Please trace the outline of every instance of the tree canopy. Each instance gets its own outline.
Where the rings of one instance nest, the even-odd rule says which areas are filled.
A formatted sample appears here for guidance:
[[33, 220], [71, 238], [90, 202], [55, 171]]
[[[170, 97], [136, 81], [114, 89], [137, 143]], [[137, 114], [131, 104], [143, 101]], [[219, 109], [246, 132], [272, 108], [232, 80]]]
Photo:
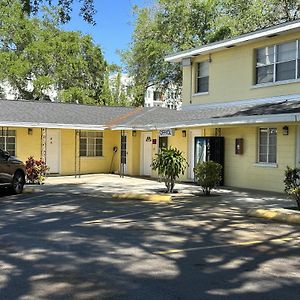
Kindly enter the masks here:
[[106, 104], [102, 96], [104, 78], [107, 66], [100, 47], [94, 44], [92, 38], [79, 32], [61, 30], [58, 26], [59, 21], [55, 17], [55, 12], [51, 11], [40, 18], [30, 18], [24, 13], [19, 1], [0, 1], [0, 80], [9, 84], [16, 92], [18, 98], [34, 100], [47, 99], [51, 90], [57, 92], [59, 101], [100, 104]]
[[77, 1], [81, 3], [80, 14], [84, 20], [91, 24], [95, 24], [94, 17], [95, 13], [96, 13], [94, 5], [94, 0], [38, 0], [19, 0], [22, 4], [23, 11], [27, 13], [28, 15], [35, 14], [40, 10], [41, 6], [46, 5], [50, 6], [55, 5], [58, 9], [58, 13], [60, 22], [65, 23], [69, 21], [71, 17], [72, 8], [72, 4]]
[[128, 50], [123, 52], [122, 56], [128, 71], [134, 80], [135, 105], [143, 105], [145, 89], [150, 85], [157, 84], [163, 87], [169, 84], [180, 85], [182, 80], [179, 64], [171, 64], [164, 61], [165, 55], [209, 43], [280, 23], [295, 20], [300, 17], [300, 0], [294, 0], [221, 0], [156, 0], [153, 7], [147, 7], [143, 8], [135, 7], [134, 11], [136, 16], [131, 44]]

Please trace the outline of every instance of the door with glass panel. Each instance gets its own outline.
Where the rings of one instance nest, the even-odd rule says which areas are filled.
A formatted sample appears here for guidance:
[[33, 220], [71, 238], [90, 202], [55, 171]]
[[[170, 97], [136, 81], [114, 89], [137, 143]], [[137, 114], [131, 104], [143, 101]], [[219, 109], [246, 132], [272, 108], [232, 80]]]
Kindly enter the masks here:
[[194, 161], [194, 167], [199, 162], [214, 161], [222, 165], [222, 180], [219, 185], [224, 185], [224, 137], [195, 137]]

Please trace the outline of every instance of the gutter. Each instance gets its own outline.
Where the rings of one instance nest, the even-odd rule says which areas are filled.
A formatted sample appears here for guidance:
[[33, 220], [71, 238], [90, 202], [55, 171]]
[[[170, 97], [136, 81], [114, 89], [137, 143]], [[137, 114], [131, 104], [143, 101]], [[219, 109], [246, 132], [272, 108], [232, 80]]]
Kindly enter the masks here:
[[112, 129], [115, 130], [156, 130], [174, 128], [187, 128], [198, 127], [211, 126], [234, 125], [243, 125], [272, 123], [283, 122], [300, 122], [300, 113], [295, 114], [286, 114], [270, 115], [248, 116], [229, 117], [217, 118], [202, 119], [188, 121], [178, 122], [173, 122], [161, 124], [151, 124], [143, 126], [143, 125], [123, 126], [117, 126]]
[[72, 129], [93, 130], [103, 130], [107, 129], [107, 126], [103, 125], [99, 125], [81, 124], [65, 124], [49, 123], [29, 122], [17, 122], [3, 121], [1, 122], [0, 123], [0, 127], [12, 127], [33, 128], [38, 128], [59, 129]]

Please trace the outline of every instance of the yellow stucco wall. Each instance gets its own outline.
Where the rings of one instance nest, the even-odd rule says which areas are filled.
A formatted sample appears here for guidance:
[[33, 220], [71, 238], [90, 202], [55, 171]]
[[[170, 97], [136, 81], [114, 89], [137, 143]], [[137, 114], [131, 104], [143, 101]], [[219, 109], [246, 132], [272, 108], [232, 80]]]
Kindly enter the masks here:
[[[282, 135], [282, 127], [286, 124], [265, 124], [260, 127], [273, 127], [277, 128], [277, 167], [257, 164], [258, 142], [258, 127], [254, 126], [245, 126], [233, 128], [226, 128], [221, 130], [225, 138], [225, 185], [239, 187], [243, 187], [281, 192], [283, 192], [284, 188], [283, 180], [284, 178], [284, 171], [287, 165], [295, 168], [296, 160], [296, 126], [290, 125], [289, 128], [289, 135]], [[235, 154], [235, 138], [244, 138], [244, 153], [240, 155]]]
[[39, 159], [41, 155], [41, 144], [40, 140], [41, 136], [41, 129], [37, 128], [33, 128], [32, 130], [32, 134], [28, 134], [28, 129], [26, 128], [9, 128], [15, 130], [16, 130], [16, 156], [23, 161], [24, 161], [25, 163], [29, 156], [33, 156], [35, 159]]
[[[97, 173], [105, 173], [114, 172], [119, 170], [119, 166], [120, 144], [120, 137], [119, 132], [106, 130], [103, 133], [103, 157], [80, 157], [80, 168], [82, 174]], [[111, 170], [110, 169], [113, 156], [113, 149], [114, 145], [118, 147], [118, 152], [115, 154]], [[65, 172], [64, 168], [61, 172]], [[69, 166], [72, 167], [72, 165]]]
[[209, 63], [209, 93], [201, 95], [195, 95], [196, 86], [195, 83], [197, 62], [208, 60], [208, 55], [203, 55], [193, 58], [193, 63], [192, 67], [183, 67], [183, 105], [191, 104], [214, 103], [248, 99], [268, 97], [299, 93], [300, 87], [300, 80], [296, 80], [292, 83], [278, 82], [274, 84], [268, 84], [264, 86], [255, 86], [255, 53], [254, 49], [266, 46], [299, 39], [300, 35], [299, 32], [287, 35], [270, 38], [245, 45], [222, 50], [211, 54], [211, 63]]
[[[103, 157], [80, 157], [80, 170], [81, 174], [98, 173], [119, 172], [119, 159], [120, 151], [117, 152], [113, 161], [111, 170], [110, 170], [113, 154], [113, 147], [116, 146], [120, 149], [120, 132], [116, 131], [103, 131]], [[28, 128], [9, 128], [16, 130], [16, 156], [25, 162], [29, 156], [33, 156], [36, 159], [40, 159], [41, 155], [41, 128], [32, 128], [32, 134], [28, 135]], [[60, 129], [60, 175], [73, 175], [75, 172], [75, 130], [69, 129]]]
[[[187, 130], [186, 133], [186, 137], [182, 137], [182, 129], [176, 129], [173, 131], [174, 135], [168, 137], [168, 144], [169, 148], [171, 146], [178, 149], [183, 152], [184, 157], [187, 158], [188, 149], [188, 145]], [[152, 159], [154, 159], [159, 149], [159, 131], [152, 131], [152, 137], [157, 141], [156, 145], [152, 145]], [[187, 169], [185, 173], [185, 174], [180, 176], [179, 180], [186, 180], [187, 178]], [[157, 172], [152, 170], [152, 177], [158, 177]]]
[[[260, 126], [254, 125], [230, 127], [221, 127], [221, 134], [224, 138], [225, 149], [224, 150], [225, 157], [224, 158], [225, 162], [224, 169], [225, 172], [224, 177], [226, 186], [238, 187], [283, 192], [284, 186], [283, 182], [285, 166], [296, 167], [296, 160], [297, 126], [294, 124], [272, 123], [274, 124], [264, 124]], [[272, 127], [277, 128], [277, 166], [275, 167], [270, 165], [257, 163], [258, 145], [258, 131], [260, 127]], [[242, 155], [235, 154], [235, 140], [242, 137], [244, 144], [244, 150]], [[196, 136], [214, 136], [215, 128], [198, 128], [199, 132]], [[283, 135], [281, 128], [285, 125], [289, 125], [289, 135]], [[196, 127], [191, 130], [197, 130]], [[191, 144], [192, 140], [187, 143]]]
[[[249, 188], [282, 192], [284, 187], [283, 183], [284, 171], [287, 165], [294, 167], [296, 166], [297, 135], [297, 124], [293, 124], [273, 123], [260, 126], [248, 125], [221, 128], [221, 135], [224, 136], [225, 144], [225, 185], [229, 186]], [[110, 131], [108, 130], [103, 132], [103, 157], [97, 158], [81, 158], [81, 174], [98, 173], [119, 172], [120, 142], [120, 131]], [[259, 127], [277, 127], [277, 167], [257, 164], [258, 131]], [[10, 128], [16, 130], [16, 155], [24, 161], [32, 155], [36, 158], [40, 158], [41, 146], [40, 140], [41, 132], [39, 128], [33, 128], [32, 135], [28, 135], [28, 128]], [[61, 130], [61, 175], [73, 175], [75, 168], [75, 130]], [[126, 131], [127, 137], [127, 149], [128, 153], [127, 160], [127, 175], [140, 175], [141, 147], [141, 132], [137, 131], [134, 137], [131, 131]], [[215, 128], [199, 128], [189, 129], [176, 129], [173, 136], [168, 137], [168, 145], [175, 147], [182, 151], [187, 159], [189, 155], [189, 149], [192, 142], [190, 138], [190, 130], [199, 130], [199, 136], [214, 136], [215, 132]], [[235, 154], [235, 139], [243, 137], [244, 143], [244, 151], [242, 155]], [[152, 138], [157, 140], [156, 145], [152, 144], [152, 159], [158, 151], [158, 131], [152, 131]], [[114, 159], [112, 170], [110, 169], [113, 153], [112, 149], [115, 146], [119, 147]], [[285, 125], [289, 125], [289, 135], [283, 135], [281, 128]], [[187, 170], [184, 175], [179, 178], [182, 180], [186, 180], [190, 177]], [[186, 130], [186, 137], [183, 136], [182, 130]], [[156, 172], [152, 172], [152, 177], [157, 177]]]

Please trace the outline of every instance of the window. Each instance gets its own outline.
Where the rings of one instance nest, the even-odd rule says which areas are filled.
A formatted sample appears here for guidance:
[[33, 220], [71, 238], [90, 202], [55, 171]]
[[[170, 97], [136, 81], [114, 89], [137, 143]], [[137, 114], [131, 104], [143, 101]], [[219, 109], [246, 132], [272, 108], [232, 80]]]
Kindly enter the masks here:
[[11, 154], [9, 155], [15, 156], [16, 154], [16, 149], [15, 151], [16, 145], [16, 131], [14, 130], [0, 130], [0, 147], [1, 149], [9, 152]]
[[207, 61], [203, 62], [198, 63], [197, 75], [196, 92], [197, 93], [199, 93], [208, 92], [209, 86], [209, 62]]
[[275, 128], [260, 128], [259, 131], [259, 145], [258, 162], [261, 163], [276, 163], [277, 159], [276, 155], [277, 149], [277, 129]]
[[154, 91], [153, 96], [153, 100], [156, 101], [163, 99], [162, 98], [162, 93], [158, 91]]
[[300, 77], [299, 66], [299, 40], [290, 42], [261, 48], [256, 50], [256, 84], [271, 82], [276, 82], [286, 80], [296, 79]]
[[103, 133], [101, 132], [81, 132], [80, 135], [80, 156], [87, 157], [96, 157], [103, 156]]

